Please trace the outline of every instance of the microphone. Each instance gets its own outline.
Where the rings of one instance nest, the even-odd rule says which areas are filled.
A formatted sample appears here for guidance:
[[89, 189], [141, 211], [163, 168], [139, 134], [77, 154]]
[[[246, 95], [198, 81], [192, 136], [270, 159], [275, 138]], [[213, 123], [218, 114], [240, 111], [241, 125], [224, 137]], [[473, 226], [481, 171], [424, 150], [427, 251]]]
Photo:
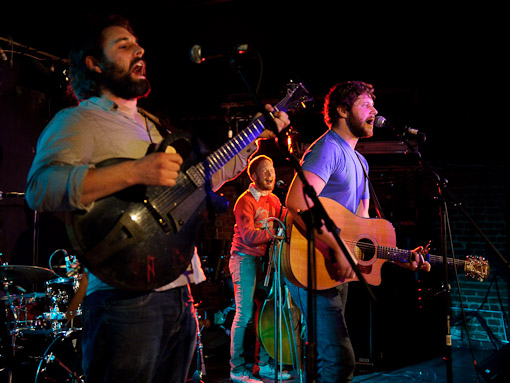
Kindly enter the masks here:
[[403, 133], [407, 133], [412, 135], [419, 136], [425, 141], [426, 139], [426, 135], [418, 130], [410, 127], [405, 126], [404, 128], [396, 129], [385, 117], [378, 115], [377, 117], [376, 115], [374, 122], [374, 126], [378, 128], [391, 128], [396, 131], [399, 130], [403, 132]]
[[24, 198], [25, 193], [15, 192], [4, 192], [0, 191], [0, 200], [2, 200], [6, 198]]
[[275, 185], [277, 188], [282, 189], [288, 189], [288, 185], [282, 180], [278, 180]]
[[190, 50], [190, 58], [192, 62], [199, 64], [207, 60], [210, 60], [220, 58], [227, 56], [231, 56], [236, 54], [241, 55], [247, 52], [249, 48], [248, 44], [239, 44], [234, 47], [226, 49], [218, 49], [216, 50], [212, 49], [210, 50], [202, 48], [202, 46], [198, 45], [194, 45]]

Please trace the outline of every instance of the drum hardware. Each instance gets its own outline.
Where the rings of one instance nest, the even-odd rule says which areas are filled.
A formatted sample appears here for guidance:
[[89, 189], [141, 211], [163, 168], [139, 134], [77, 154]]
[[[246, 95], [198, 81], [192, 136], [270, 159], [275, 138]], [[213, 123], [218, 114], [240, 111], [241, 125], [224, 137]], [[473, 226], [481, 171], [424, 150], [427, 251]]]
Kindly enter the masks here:
[[81, 372], [81, 329], [74, 328], [66, 331], [19, 329], [12, 334], [11, 354], [9, 358], [8, 367], [15, 383], [24, 382], [45, 383], [49, 381], [59, 383], [84, 383], [83, 376]]
[[[5, 324], [0, 335], [5, 341], [0, 356], [5, 362], [4, 375], [8, 374], [10, 381], [15, 382], [28, 381], [38, 383], [50, 381], [84, 383], [81, 371], [81, 330], [73, 327], [73, 321], [69, 322], [66, 317], [67, 307], [78, 289], [81, 275], [76, 272], [75, 263], [71, 257], [66, 257], [66, 271], [71, 273], [72, 277], [61, 277], [52, 270], [34, 266], [0, 264], [0, 279], [4, 295], [0, 297], [0, 309], [2, 309]], [[21, 286], [31, 286], [40, 282], [45, 282], [45, 292], [29, 292]], [[82, 315], [79, 305], [75, 310], [77, 315]]]
[[46, 364], [56, 362], [65, 371], [72, 377], [76, 377], [76, 374], [70, 369], [52, 352], [50, 352], [47, 356], [43, 357], [42, 361], [46, 363]]
[[196, 347], [197, 353], [196, 357], [197, 361], [197, 370], [194, 372], [192, 380], [193, 383], [203, 383], [202, 377], [206, 375], [206, 372], [203, 351], [203, 345], [201, 339], [201, 335], [203, 328], [204, 330], [205, 324], [200, 327], [200, 321], [201, 317], [197, 310], [198, 304], [195, 307], [195, 314], [197, 321], [197, 340]]
[[8, 291], [4, 297], [0, 299], [6, 301], [6, 309], [5, 307], [7, 328], [14, 330], [21, 328], [35, 328], [41, 326], [42, 318], [42, 314], [45, 310], [46, 298], [46, 294], [42, 293], [9, 294]]
[[81, 329], [71, 329], [66, 332], [61, 334], [51, 342], [45, 351], [43, 356], [40, 361], [35, 376], [35, 383], [40, 383], [50, 381], [57, 382], [84, 383], [84, 377], [81, 368]]
[[6, 299], [9, 300], [9, 293], [11, 288], [15, 288], [18, 292], [25, 293], [27, 292], [22, 286], [29, 286], [36, 283], [45, 281], [49, 279], [59, 276], [49, 269], [36, 266], [14, 265], [2, 264], [0, 267], [0, 279], [2, 282]]
[[[17, 326], [18, 318], [17, 312], [14, 305], [14, 301], [9, 291], [9, 285], [13, 282], [3, 281], [3, 284], [5, 296], [5, 297], [1, 298], [6, 301], [6, 314], [8, 309], [10, 309], [10, 311], [14, 320], [14, 326]], [[9, 322], [7, 317], [7, 328], [9, 328]]]
[[[65, 277], [73, 277], [79, 274], [81, 266], [77, 259], [76, 255], [71, 255], [64, 249], [57, 249], [50, 255], [49, 262], [49, 267], [51, 270], [58, 269], [65, 269]], [[65, 264], [61, 264], [62, 260], [60, 257], [60, 263], [56, 265], [52, 265], [53, 261], [53, 257], [58, 253], [62, 253], [64, 256], [63, 260]]]
[[69, 277], [73, 277], [78, 276], [81, 268], [76, 256], [72, 255], [67, 255], [66, 257], [65, 255], [65, 260], [66, 276]]
[[[49, 302], [49, 309], [43, 315], [44, 319], [50, 322], [52, 327], [56, 330], [61, 330], [63, 323], [67, 322], [66, 312], [71, 302], [79, 287], [80, 281], [77, 277], [63, 277], [55, 279], [46, 282], [46, 292]], [[78, 315], [81, 315], [81, 308], [79, 305], [75, 311], [73, 318]]]

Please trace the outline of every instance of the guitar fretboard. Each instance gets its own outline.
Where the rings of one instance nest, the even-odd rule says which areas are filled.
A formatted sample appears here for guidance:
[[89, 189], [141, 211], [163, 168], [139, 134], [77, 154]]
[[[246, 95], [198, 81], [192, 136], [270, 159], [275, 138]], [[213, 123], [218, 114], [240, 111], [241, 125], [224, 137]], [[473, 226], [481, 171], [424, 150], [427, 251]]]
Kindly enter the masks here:
[[[377, 258], [385, 259], [393, 261], [408, 262], [412, 259], [413, 256], [412, 251], [408, 250], [389, 247], [383, 246], [377, 246]], [[430, 255], [428, 260], [431, 265], [444, 264], [444, 258], [440, 256], [434, 255]], [[463, 267], [466, 261], [447, 257], [447, 261], [448, 265], [452, 265], [459, 266]]]
[[[246, 128], [233, 138], [209, 155], [205, 161], [196, 166], [197, 169], [202, 175], [206, 179], [220, 169], [237, 154], [252, 142], [260, 135], [265, 128], [266, 123], [266, 119], [264, 115], [262, 115], [255, 120]], [[285, 111], [291, 102], [292, 100], [293, 93], [286, 96], [274, 106], [275, 111]]]

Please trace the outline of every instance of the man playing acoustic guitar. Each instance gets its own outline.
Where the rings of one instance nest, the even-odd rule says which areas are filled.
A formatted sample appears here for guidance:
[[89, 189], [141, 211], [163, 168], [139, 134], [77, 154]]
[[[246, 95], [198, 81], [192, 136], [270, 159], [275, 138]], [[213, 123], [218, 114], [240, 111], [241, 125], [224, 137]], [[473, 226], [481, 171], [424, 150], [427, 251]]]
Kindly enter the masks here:
[[[303, 156], [302, 165], [304, 175], [319, 197], [325, 197], [336, 202], [353, 214], [368, 218], [369, 204], [369, 187], [365, 171], [368, 175], [368, 165], [365, 158], [354, 149], [360, 138], [373, 136], [373, 121], [377, 113], [374, 103], [373, 85], [358, 81], [349, 81], [334, 85], [325, 99], [324, 118], [329, 130], [314, 142]], [[344, 309], [347, 296], [347, 283], [341, 283], [356, 276], [346, 256], [351, 256], [356, 263], [356, 258], [348, 253], [344, 255], [334, 237], [324, 226], [321, 233], [316, 232], [317, 247], [326, 248], [317, 257], [323, 256], [331, 279], [338, 282], [336, 286], [314, 292], [316, 305], [316, 333], [317, 355], [320, 361], [319, 382], [351, 382], [354, 374], [355, 360], [344, 317]], [[295, 176], [287, 195], [286, 204], [296, 226], [304, 229], [305, 225], [299, 212], [307, 211], [313, 203], [303, 192], [303, 182], [299, 177]], [[307, 289], [303, 286], [292, 281], [287, 283], [292, 297], [303, 313], [307, 313]], [[430, 271], [430, 264], [420, 255], [421, 247], [412, 252], [412, 258], [407, 262], [397, 262], [400, 266], [414, 270], [418, 269]]]

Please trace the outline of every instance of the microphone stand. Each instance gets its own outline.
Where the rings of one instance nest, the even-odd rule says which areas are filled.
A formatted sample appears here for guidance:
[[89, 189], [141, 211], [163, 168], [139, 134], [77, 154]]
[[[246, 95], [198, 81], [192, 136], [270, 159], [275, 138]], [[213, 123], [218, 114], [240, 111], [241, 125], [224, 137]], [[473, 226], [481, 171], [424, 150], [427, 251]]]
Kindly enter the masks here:
[[445, 335], [445, 351], [446, 371], [447, 383], [453, 382], [452, 344], [451, 335], [451, 319], [452, 315], [451, 304], [451, 289], [449, 281], [449, 274], [447, 256], [448, 248], [447, 244], [448, 216], [446, 201], [443, 196], [443, 189], [446, 185], [446, 182], [442, 182], [438, 175], [436, 174], [437, 179], [439, 208], [441, 235], [441, 253], [443, 256], [444, 285], [443, 290], [444, 294], [444, 303], [446, 312], [445, 319], [445, 326], [446, 330]]
[[450, 324], [452, 315], [451, 304], [451, 290], [448, 279], [447, 246], [446, 233], [448, 229], [448, 212], [446, 206], [446, 196], [450, 199], [455, 207], [459, 208], [466, 218], [472, 225], [506, 268], [507, 276], [510, 271], [510, 264], [497, 249], [494, 245], [481, 229], [456, 199], [447, 187], [448, 181], [440, 176], [432, 170], [428, 169], [437, 179], [437, 183], [439, 196], [441, 224], [443, 261], [444, 267], [444, 286], [446, 310], [446, 354], [445, 358], [447, 363], [447, 383], [453, 382], [452, 360], [452, 352], [451, 329]]
[[510, 264], [497, 249], [490, 240], [457, 200], [447, 187], [448, 181], [424, 164], [421, 160], [421, 155], [407, 140], [397, 133], [399, 138], [411, 151], [417, 155], [419, 164], [423, 169], [428, 171], [436, 179], [438, 189], [439, 213], [441, 221], [441, 250], [443, 258], [444, 278], [444, 285], [446, 316], [445, 351], [447, 383], [453, 383], [451, 324], [451, 318], [452, 314], [451, 305], [451, 290], [449, 282], [449, 278], [448, 259], [447, 255], [448, 249], [447, 241], [448, 223], [449, 222], [446, 197], [450, 199], [454, 206], [459, 208], [465, 217], [472, 225], [506, 268], [507, 275], [510, 275]]
[[449, 280], [448, 259], [447, 255], [448, 249], [447, 241], [448, 221], [448, 212], [445, 199], [443, 196], [447, 181], [442, 179], [437, 173], [424, 165], [421, 159], [421, 153], [415, 149], [404, 136], [397, 132], [396, 134], [400, 141], [406, 145], [412, 153], [417, 155], [419, 165], [425, 170], [429, 171], [436, 178], [438, 189], [439, 210], [441, 233], [441, 252], [443, 259], [443, 283], [444, 303], [446, 312], [445, 319], [445, 354], [447, 383], [453, 383], [452, 345], [451, 334], [451, 318], [452, 314], [451, 305], [451, 290]]

